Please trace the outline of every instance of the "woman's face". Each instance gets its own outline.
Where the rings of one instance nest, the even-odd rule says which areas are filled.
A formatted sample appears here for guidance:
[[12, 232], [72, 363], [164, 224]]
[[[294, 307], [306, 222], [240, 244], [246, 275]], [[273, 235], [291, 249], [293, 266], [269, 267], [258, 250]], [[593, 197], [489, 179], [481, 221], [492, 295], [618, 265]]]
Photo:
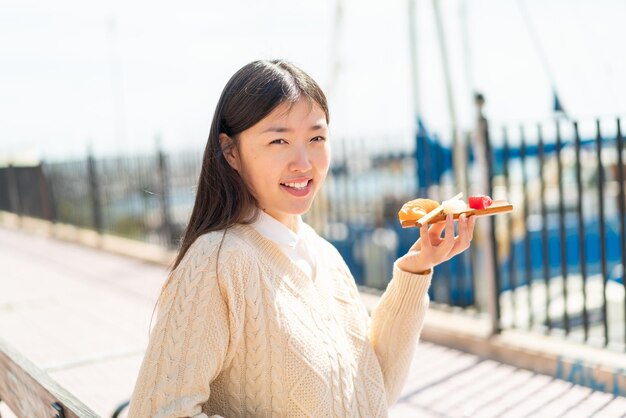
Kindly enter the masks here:
[[241, 133], [239, 137], [239, 152], [234, 151], [226, 156], [230, 164], [239, 172], [257, 200], [260, 208], [287, 226], [291, 227], [294, 215], [302, 215], [308, 211], [316, 194], [326, 177], [330, 162], [329, 133], [324, 111], [315, 103], [307, 99], [302, 99], [291, 105], [287, 103], [281, 105], [259, 122]]

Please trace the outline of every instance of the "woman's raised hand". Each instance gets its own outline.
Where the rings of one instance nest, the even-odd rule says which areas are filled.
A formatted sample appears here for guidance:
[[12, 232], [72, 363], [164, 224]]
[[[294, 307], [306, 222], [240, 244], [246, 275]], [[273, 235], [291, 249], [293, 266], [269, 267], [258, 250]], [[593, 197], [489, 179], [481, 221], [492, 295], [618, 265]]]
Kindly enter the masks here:
[[[454, 233], [454, 221], [452, 215], [448, 215], [445, 222], [438, 223], [431, 226], [423, 225], [420, 229], [420, 237], [404, 256], [400, 257], [396, 262], [397, 267], [404, 271], [419, 274], [423, 274], [429, 272], [431, 268], [451, 258], [469, 248], [473, 235], [475, 220], [475, 216], [468, 217], [462, 213], [458, 220], [458, 237]], [[442, 230], [444, 233], [443, 237], [441, 237]]]

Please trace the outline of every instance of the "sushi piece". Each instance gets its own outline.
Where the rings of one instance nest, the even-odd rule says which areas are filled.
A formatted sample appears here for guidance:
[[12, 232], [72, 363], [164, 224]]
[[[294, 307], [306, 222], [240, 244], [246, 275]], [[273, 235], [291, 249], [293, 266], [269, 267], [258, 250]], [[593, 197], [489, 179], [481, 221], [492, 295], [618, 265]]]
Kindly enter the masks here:
[[451, 199], [445, 201], [442, 203], [443, 211], [446, 215], [451, 214], [456, 214], [461, 212], [467, 209], [467, 204], [463, 201], [459, 199]]
[[398, 214], [399, 219], [401, 223], [404, 221], [416, 221], [431, 211], [439, 207], [439, 202], [429, 199], [419, 198], [405, 203], [402, 207]]
[[468, 199], [469, 206], [471, 209], [475, 209], [479, 210], [484, 209], [492, 205], [492, 201], [491, 197], [484, 195], [473, 195], [475, 196], [470, 196]]

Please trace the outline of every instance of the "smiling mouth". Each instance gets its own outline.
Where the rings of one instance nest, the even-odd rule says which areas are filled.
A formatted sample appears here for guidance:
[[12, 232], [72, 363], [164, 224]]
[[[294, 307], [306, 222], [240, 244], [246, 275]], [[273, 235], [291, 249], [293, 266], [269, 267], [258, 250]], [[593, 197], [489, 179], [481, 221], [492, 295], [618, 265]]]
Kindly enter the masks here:
[[310, 179], [305, 181], [293, 182], [280, 183], [282, 190], [288, 193], [288, 194], [297, 198], [304, 198], [308, 196], [312, 193], [312, 179]]
[[306, 189], [309, 184], [310, 184], [312, 180], [306, 180], [308, 181], [300, 182], [295, 182], [281, 183], [282, 186], [288, 187], [297, 190], [302, 190]]

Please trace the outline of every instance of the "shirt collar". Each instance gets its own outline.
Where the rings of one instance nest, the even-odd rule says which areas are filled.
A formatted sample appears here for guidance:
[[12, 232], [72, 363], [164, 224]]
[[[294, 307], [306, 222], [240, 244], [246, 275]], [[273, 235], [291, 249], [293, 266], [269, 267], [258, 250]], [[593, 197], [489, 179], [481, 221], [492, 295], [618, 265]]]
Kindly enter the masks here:
[[256, 220], [251, 225], [255, 230], [268, 239], [284, 246], [295, 247], [303, 236], [304, 231], [303, 222], [300, 216], [296, 216], [296, 228], [298, 233], [294, 232], [285, 225], [260, 209], [259, 214]]

